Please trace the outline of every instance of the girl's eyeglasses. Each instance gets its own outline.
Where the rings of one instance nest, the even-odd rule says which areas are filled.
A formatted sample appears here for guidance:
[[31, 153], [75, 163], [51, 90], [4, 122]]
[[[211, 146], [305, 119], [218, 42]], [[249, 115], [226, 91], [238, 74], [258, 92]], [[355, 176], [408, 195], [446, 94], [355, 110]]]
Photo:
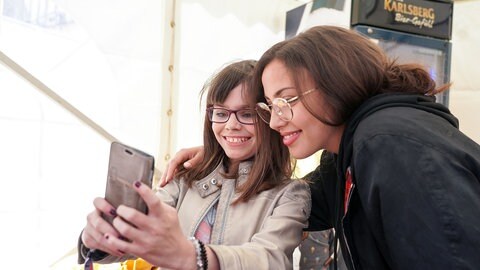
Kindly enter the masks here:
[[237, 121], [243, 124], [248, 125], [253, 125], [256, 120], [256, 115], [253, 109], [230, 110], [223, 108], [208, 107], [207, 110], [208, 117], [211, 122], [216, 123], [226, 123], [230, 118], [231, 114], [235, 114]]

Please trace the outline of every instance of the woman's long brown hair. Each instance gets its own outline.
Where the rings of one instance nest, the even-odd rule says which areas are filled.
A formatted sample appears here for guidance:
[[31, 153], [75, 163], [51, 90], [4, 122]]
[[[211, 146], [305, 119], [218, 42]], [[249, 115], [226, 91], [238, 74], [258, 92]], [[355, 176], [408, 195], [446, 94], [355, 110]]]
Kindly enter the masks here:
[[[252, 82], [252, 89], [259, 100], [264, 93], [261, 77], [266, 66], [275, 59], [281, 60], [287, 68], [294, 81], [298, 94], [306, 90], [304, 84], [306, 76], [310, 76], [321, 95], [322, 100], [316, 98], [312, 95], [302, 96], [301, 99], [307, 109], [319, 120], [328, 125], [336, 126], [344, 124], [357, 108], [365, 101], [375, 95], [386, 93], [403, 93], [427, 95], [431, 96], [448, 89], [449, 84], [436, 88], [435, 82], [423, 66], [416, 64], [398, 64], [395, 60], [389, 59], [382, 49], [365, 37], [355, 31], [335, 26], [315, 26], [289, 40], [278, 43], [265, 52], [257, 64]], [[327, 112], [327, 116], [321, 114]]]

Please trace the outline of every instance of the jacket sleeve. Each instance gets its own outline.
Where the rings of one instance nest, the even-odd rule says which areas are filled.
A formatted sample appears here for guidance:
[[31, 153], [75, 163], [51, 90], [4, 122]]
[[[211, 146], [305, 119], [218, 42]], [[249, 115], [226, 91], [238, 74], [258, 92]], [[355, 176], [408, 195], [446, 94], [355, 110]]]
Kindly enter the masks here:
[[[84, 264], [87, 258], [87, 254], [89, 251], [89, 249], [85, 247], [81, 239], [81, 234], [83, 233], [83, 229], [82, 232], [79, 236], [77, 243], [77, 263], [79, 264]], [[93, 261], [97, 261], [102, 259], [109, 255], [108, 254], [99, 250], [94, 252], [91, 256], [91, 257]]]
[[361, 204], [372, 232], [384, 257], [393, 269], [478, 269], [480, 262], [480, 216], [479, 151], [475, 149], [476, 157], [456, 147], [433, 145], [400, 135], [377, 135], [362, 143], [354, 152], [353, 170]]
[[[93, 262], [101, 264], [108, 264], [117, 262], [121, 262], [132, 259], [136, 259], [135, 257], [130, 255], [126, 255], [121, 257], [116, 257], [104, 252], [100, 250], [97, 250], [91, 254]], [[85, 247], [82, 241], [81, 242], [81, 237], [79, 237], [77, 247], [77, 264], [81, 264], [85, 263], [89, 249]]]
[[165, 203], [175, 208], [177, 206], [180, 195], [181, 189], [181, 182], [184, 180], [174, 179], [174, 181], [172, 181], [162, 188], [158, 188], [156, 191], [156, 195]]
[[279, 197], [271, 215], [266, 219], [261, 228], [257, 233], [253, 235], [250, 242], [238, 246], [216, 245], [208, 245], [218, 257], [220, 269], [256, 269], [260, 270], [277, 269], [292, 269], [293, 265], [293, 251], [300, 243], [302, 239], [302, 231], [306, 226], [311, 207], [310, 200], [310, 194], [308, 186], [303, 180], [295, 180], [284, 189]]

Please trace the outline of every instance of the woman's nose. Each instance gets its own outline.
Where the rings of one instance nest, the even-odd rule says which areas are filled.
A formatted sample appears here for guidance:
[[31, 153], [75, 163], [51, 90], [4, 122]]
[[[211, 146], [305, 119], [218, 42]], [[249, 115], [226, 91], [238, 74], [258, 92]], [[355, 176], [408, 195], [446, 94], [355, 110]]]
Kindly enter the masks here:
[[282, 127], [286, 125], [287, 121], [282, 120], [276, 113], [272, 112], [270, 119], [269, 125], [271, 129], [277, 130], [277, 131]]

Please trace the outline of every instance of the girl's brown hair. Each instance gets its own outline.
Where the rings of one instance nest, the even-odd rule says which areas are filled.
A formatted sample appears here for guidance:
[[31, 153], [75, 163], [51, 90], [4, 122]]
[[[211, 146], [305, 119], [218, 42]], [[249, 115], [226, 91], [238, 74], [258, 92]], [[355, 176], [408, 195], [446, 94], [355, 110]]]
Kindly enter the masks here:
[[[264, 91], [261, 79], [265, 67], [275, 59], [281, 60], [287, 68], [294, 81], [298, 94], [309, 89], [302, 89], [305, 76], [311, 76], [321, 94], [323, 101], [311, 95], [300, 97], [307, 109], [319, 120], [326, 124], [334, 126], [342, 125], [363, 102], [373, 96], [384, 93], [404, 93], [428, 95], [434, 95], [448, 89], [448, 84], [437, 89], [434, 81], [423, 66], [415, 64], [398, 64], [393, 60], [388, 59], [386, 55], [378, 46], [368, 39], [355, 31], [335, 26], [315, 26], [291, 39], [278, 43], [265, 52], [258, 63], [252, 79], [252, 89], [259, 99], [263, 98]], [[321, 106], [326, 107], [329, 113], [326, 118], [319, 113]]]
[[[255, 122], [256, 138], [256, 152], [253, 158], [252, 166], [246, 182], [242, 185], [237, 187], [237, 191], [241, 194], [234, 203], [247, 201], [255, 195], [262, 191], [270, 189], [283, 183], [290, 177], [292, 170], [288, 150], [282, 143], [280, 135], [276, 132], [272, 130], [262, 121], [257, 119]], [[206, 100], [207, 108], [216, 104], [221, 104], [225, 101], [232, 90], [239, 85], [242, 85], [242, 95], [246, 95], [247, 99], [251, 104], [252, 110], [257, 100], [255, 99], [256, 95], [252, 95], [247, 90], [250, 86], [251, 77], [256, 61], [252, 60], [245, 60], [230, 64], [225, 67], [208, 81], [204, 86], [201, 92], [201, 96], [207, 93]], [[222, 162], [226, 170], [229, 166], [229, 159], [226, 155], [223, 149], [216, 139], [211, 126], [211, 122], [205, 113], [204, 126], [204, 159], [195, 167], [187, 170], [183, 168], [177, 173], [177, 177], [183, 177], [190, 187], [196, 181], [205, 177], [209, 174]], [[237, 178], [238, 170], [226, 171], [227, 178]]]

